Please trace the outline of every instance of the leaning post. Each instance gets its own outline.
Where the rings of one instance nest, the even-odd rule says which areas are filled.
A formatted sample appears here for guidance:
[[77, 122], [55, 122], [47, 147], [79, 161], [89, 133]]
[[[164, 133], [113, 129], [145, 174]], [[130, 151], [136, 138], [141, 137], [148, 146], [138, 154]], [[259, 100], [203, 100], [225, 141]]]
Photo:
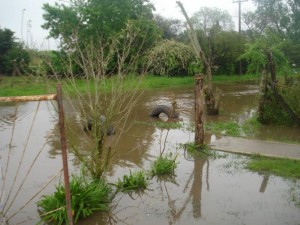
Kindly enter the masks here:
[[57, 97], [59, 116], [59, 124], [61, 136], [61, 142], [62, 156], [63, 164], [64, 178], [66, 203], [66, 207], [69, 225], [73, 225], [72, 207], [71, 204], [71, 197], [69, 181], [68, 167], [67, 154], [67, 150], [66, 139], [64, 121], [64, 113], [62, 99], [62, 95], [61, 84], [57, 84]]
[[203, 114], [204, 109], [203, 90], [203, 85], [204, 79], [203, 75], [199, 74], [196, 74], [194, 80], [195, 78], [195, 85], [194, 89], [195, 99], [195, 145], [198, 147], [203, 145], [204, 141], [204, 133]]

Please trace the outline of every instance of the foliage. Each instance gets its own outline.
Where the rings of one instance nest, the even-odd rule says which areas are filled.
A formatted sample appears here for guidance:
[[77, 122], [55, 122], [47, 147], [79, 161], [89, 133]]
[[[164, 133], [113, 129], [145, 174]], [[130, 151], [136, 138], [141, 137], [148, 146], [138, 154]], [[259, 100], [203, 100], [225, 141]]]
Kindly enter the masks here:
[[256, 5], [256, 10], [253, 12], [247, 12], [244, 16], [244, 21], [247, 25], [249, 29], [252, 38], [254, 39], [264, 33], [268, 29], [272, 29], [283, 41], [283, 39], [291, 43], [291, 45], [285, 47], [286, 58], [287, 56], [291, 62], [295, 63], [299, 62], [300, 56], [299, 51], [300, 45], [300, 41], [299, 37], [300, 33], [300, 14], [299, 9], [300, 5], [299, 1], [293, 0], [285, 0], [281, 1], [273, 0], [254, 0], [254, 4]]
[[300, 97], [299, 99], [300, 93], [300, 76], [297, 77], [299, 78], [292, 79], [294, 78], [290, 78], [291, 82], [284, 85], [279, 85], [280, 89], [280, 92], [295, 114], [300, 118]]
[[148, 125], [156, 127], [163, 129], [179, 129], [183, 127], [183, 124], [178, 122], [161, 122], [159, 121], [149, 122], [135, 121], [137, 122], [135, 123]]
[[283, 70], [287, 70], [288, 66], [288, 62], [287, 59], [283, 53], [283, 47], [285, 42], [280, 39], [272, 30], [267, 30], [263, 35], [256, 39], [255, 43], [248, 43], [246, 46], [246, 52], [241, 55], [239, 59], [246, 59], [249, 63], [248, 68], [248, 72], [252, 73], [255, 72], [260, 72], [264, 69], [269, 67], [268, 57], [268, 53], [272, 53], [273, 58], [277, 71]]
[[267, 90], [264, 94], [264, 104], [259, 107], [261, 107], [260, 109], [261, 113], [258, 113], [258, 121], [263, 124], [267, 124], [286, 125], [292, 125], [293, 123], [292, 119], [291, 118], [288, 113], [284, 110], [283, 109], [279, 103], [275, 98], [272, 91], [271, 90]]
[[148, 182], [145, 174], [143, 171], [139, 171], [132, 173], [131, 170], [129, 175], [124, 175], [122, 181], [119, 177], [117, 184], [116, 185], [118, 189], [118, 190], [123, 191], [141, 190], [146, 188], [148, 186]]
[[216, 8], [202, 8], [197, 12], [192, 15], [191, 20], [197, 33], [197, 37], [204, 53], [211, 68], [215, 74], [230, 74], [234, 73], [238, 71], [238, 65], [236, 61], [238, 57], [244, 50], [244, 46], [245, 40], [243, 36], [233, 30], [234, 26], [233, 22], [231, 17], [227, 11], [223, 11]]
[[250, 161], [247, 163], [246, 168], [251, 170], [254, 171], [266, 173], [270, 174], [274, 174], [278, 176], [293, 178], [295, 178], [299, 179], [300, 177], [300, 161], [298, 160], [282, 159], [271, 158], [260, 156], [252, 156]]
[[203, 7], [196, 12], [195, 12], [191, 18], [192, 23], [193, 23], [195, 29], [200, 30], [204, 30], [202, 31], [207, 32], [211, 29], [216, 26], [216, 25], [221, 27], [223, 31], [224, 30], [225, 30], [229, 31], [234, 29], [234, 24], [232, 20], [232, 18], [228, 12], [229, 11], [223, 11], [217, 8], [213, 8]]
[[158, 75], [167, 76], [184, 75], [188, 75], [189, 66], [193, 63], [200, 64], [195, 57], [192, 48], [182, 43], [172, 40], [165, 40], [156, 44], [156, 46], [148, 53], [147, 58], [149, 68], [154, 74]]
[[0, 74], [13, 75], [17, 75], [24, 74], [27, 68], [30, 61], [30, 57], [27, 51], [26, 51], [21, 43], [16, 42], [14, 35], [14, 34], [15, 33], [8, 29], [1, 29], [0, 27]]
[[218, 123], [209, 122], [205, 124], [205, 129], [209, 131], [214, 134], [221, 134], [229, 136], [239, 136], [241, 132], [240, 127], [238, 123], [233, 121], [229, 121], [231, 122], [216, 122]]
[[181, 21], [177, 19], [172, 19], [166, 18], [160, 15], [155, 15], [155, 17], [154, 17], [157, 24], [157, 25], [162, 32], [162, 39], [164, 40], [168, 39], [169, 40], [175, 40], [179, 41], [180, 37], [180, 33], [181, 34], [184, 27]]
[[[91, 215], [96, 211], [103, 210], [108, 210], [108, 205], [111, 200], [112, 195], [112, 191], [111, 187], [101, 180], [88, 180], [82, 176], [73, 176], [70, 182], [71, 202], [72, 208], [75, 224], [79, 218], [85, 218]], [[65, 195], [64, 185], [60, 184], [56, 187], [56, 191], [51, 195], [45, 195], [37, 202], [40, 212], [42, 221], [53, 224], [62, 225], [67, 224], [67, 217]]]
[[238, 123], [234, 121], [224, 122], [207, 122], [205, 125], [205, 129], [211, 133], [217, 135], [221, 135], [239, 137], [254, 137], [260, 127], [260, 125], [258, 122], [258, 118], [256, 117], [252, 117], [242, 122], [244, 123]]
[[177, 166], [176, 161], [177, 155], [173, 156], [171, 154], [164, 156], [163, 155], [159, 155], [152, 165], [152, 169], [151, 171], [153, 175], [159, 175], [174, 174], [174, 170], [175, 170]]

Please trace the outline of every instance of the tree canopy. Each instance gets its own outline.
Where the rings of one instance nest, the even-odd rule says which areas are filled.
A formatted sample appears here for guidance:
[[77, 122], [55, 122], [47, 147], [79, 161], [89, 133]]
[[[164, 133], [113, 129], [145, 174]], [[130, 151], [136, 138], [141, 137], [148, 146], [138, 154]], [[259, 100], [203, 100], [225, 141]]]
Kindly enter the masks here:
[[60, 39], [63, 47], [72, 48], [72, 44], [77, 41], [84, 42], [94, 40], [94, 41], [100, 38], [106, 40], [126, 27], [126, 24], [131, 20], [136, 21], [140, 20], [144, 23], [154, 23], [152, 11], [154, 8], [152, 4], [150, 4], [148, 0], [121, 0], [123, 1], [115, 0], [74, 0], [68, 5], [55, 3], [54, 7], [48, 4], [44, 4], [43, 8], [45, 12], [43, 16], [46, 22], [41, 26], [45, 29], [49, 29], [51, 37]]
[[24, 71], [27, 67], [30, 60], [29, 54], [24, 49], [22, 44], [16, 41], [16, 39], [14, 36], [14, 32], [8, 29], [1, 29], [0, 27], [0, 74], [13, 75], [14, 71], [16, 73], [20, 73]]

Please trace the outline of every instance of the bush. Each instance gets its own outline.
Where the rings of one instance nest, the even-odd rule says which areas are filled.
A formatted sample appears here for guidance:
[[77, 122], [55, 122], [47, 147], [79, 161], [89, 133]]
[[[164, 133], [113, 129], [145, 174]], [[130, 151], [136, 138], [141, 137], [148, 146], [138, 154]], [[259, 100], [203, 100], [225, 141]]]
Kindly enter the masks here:
[[149, 53], [147, 56], [148, 65], [150, 70], [156, 75], [166, 76], [187, 75], [189, 74], [190, 67], [202, 67], [198, 65], [200, 64], [196, 58], [192, 48], [182, 43], [177, 42], [173, 40], [164, 40], [156, 45]]

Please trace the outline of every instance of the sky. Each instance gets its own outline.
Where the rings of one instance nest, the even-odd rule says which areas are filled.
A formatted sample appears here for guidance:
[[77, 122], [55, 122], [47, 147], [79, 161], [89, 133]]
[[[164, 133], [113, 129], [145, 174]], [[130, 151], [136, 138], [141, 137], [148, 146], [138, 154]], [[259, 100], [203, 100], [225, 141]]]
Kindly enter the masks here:
[[[32, 48], [44, 50], [52, 49], [56, 49], [58, 45], [57, 41], [53, 39], [47, 39], [49, 34], [47, 30], [42, 29], [41, 26], [44, 22], [42, 15], [43, 15], [42, 7], [44, 3], [48, 3], [53, 6], [55, 2], [62, 3], [68, 0], [0, 0], [0, 26], [2, 29], [7, 28], [15, 32], [15, 35], [19, 40], [24, 42], [28, 46]], [[181, 0], [181, 1], [190, 17], [191, 15], [202, 7], [215, 7], [223, 10], [227, 10], [231, 15], [236, 24], [236, 29], [237, 31], [238, 11], [238, 4], [233, 2], [234, 0]], [[168, 18], [175, 18], [185, 20], [179, 8], [176, 3], [176, 0], [150, 0], [154, 5], [156, 9], [156, 13]], [[242, 3], [242, 13], [254, 9], [252, 1], [250, 0]]]

